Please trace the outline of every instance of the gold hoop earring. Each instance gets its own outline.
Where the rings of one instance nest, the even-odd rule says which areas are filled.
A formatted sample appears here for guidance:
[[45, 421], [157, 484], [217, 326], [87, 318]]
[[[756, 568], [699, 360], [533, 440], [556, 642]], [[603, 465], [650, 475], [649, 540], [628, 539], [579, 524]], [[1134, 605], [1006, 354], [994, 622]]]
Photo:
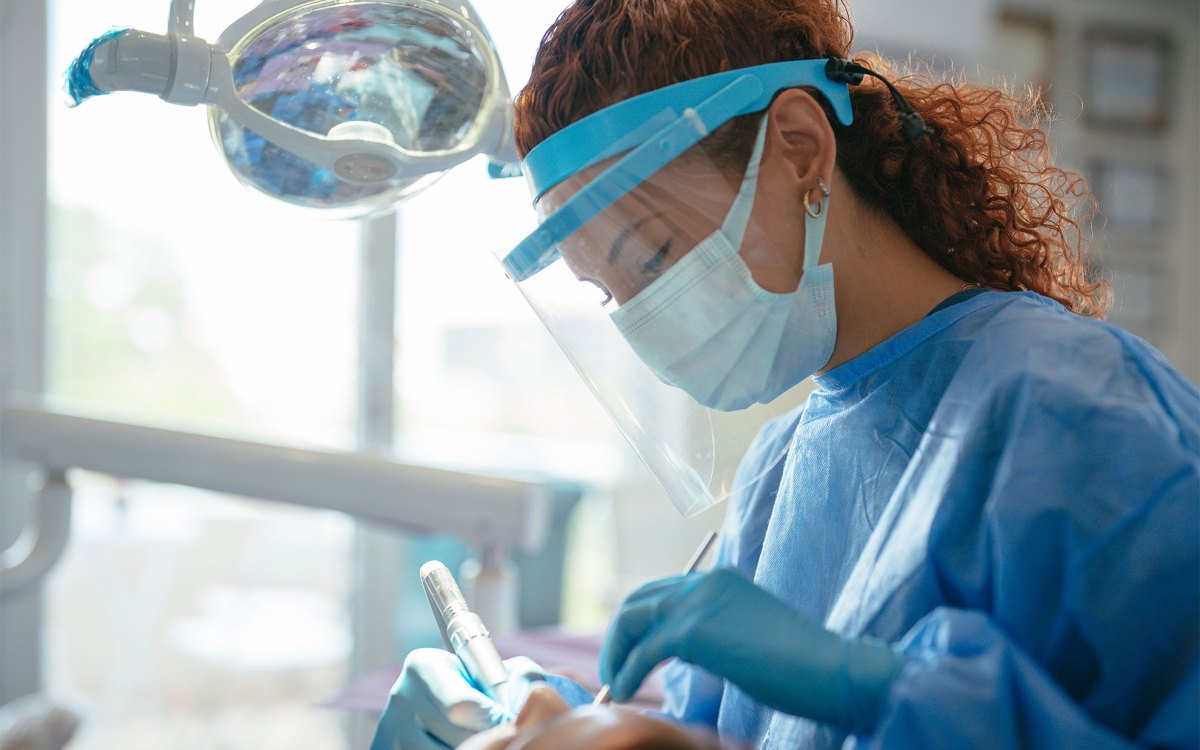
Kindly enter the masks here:
[[815, 210], [812, 208], [813, 204], [810, 200], [811, 189], [807, 190], [804, 195], [805, 212], [812, 218], [819, 218], [823, 213], [825, 209], [827, 197], [831, 194], [828, 186], [824, 183], [823, 178], [818, 178], [818, 186], [821, 192], [821, 197], [816, 204], [817, 208]]
[[805, 213], [812, 218], [818, 218], [823, 214], [825, 206], [824, 198], [820, 199], [816, 204], [816, 209], [812, 208], [814, 204], [810, 201], [810, 196], [811, 190], [806, 190], [804, 197]]

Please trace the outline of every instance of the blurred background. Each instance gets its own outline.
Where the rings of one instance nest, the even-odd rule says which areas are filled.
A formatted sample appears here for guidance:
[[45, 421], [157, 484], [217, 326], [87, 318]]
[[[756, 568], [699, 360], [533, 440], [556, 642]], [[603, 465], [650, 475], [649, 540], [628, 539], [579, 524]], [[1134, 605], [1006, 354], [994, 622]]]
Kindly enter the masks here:
[[[89, 41], [112, 26], [165, 30], [167, 1], [0, 0], [0, 283], [2, 400], [44, 394], [55, 407], [107, 419], [278, 445], [382, 453], [409, 464], [532, 481], [549, 487], [551, 517], [539, 548], [517, 552], [523, 625], [598, 633], [622, 595], [645, 578], [675, 572], [723, 509], [681, 521], [492, 257], [535, 225], [523, 180], [489, 180], [482, 160], [464, 164], [384, 220], [332, 222], [314, 219], [239, 186], [214, 151], [203, 112], [123, 93], [67, 108], [62, 71]], [[322, 705], [356, 679], [439, 640], [415, 574], [422, 561], [438, 557], [454, 568], [481, 551], [455, 535], [417, 534], [335, 513], [73, 470], [74, 505], [69, 543], [44, 585], [0, 598], [0, 705], [41, 689], [83, 717], [71, 748], [362, 748], [373, 724], [369, 716]], [[1117, 296], [1111, 320], [1150, 341], [1192, 380], [1200, 380], [1200, 60], [1200, 6], [1193, 0], [916, 0], [856, 0], [856, 50], [873, 49], [976, 80], [1041, 92], [1060, 164], [1089, 178], [1100, 212], [1084, 223]], [[565, 4], [556, 0], [474, 0], [496, 43], [513, 93], [524, 85], [541, 34]], [[28, 467], [7, 463], [0, 478], [0, 550], [11, 547], [31, 517]], [[203, 0], [197, 9], [197, 34], [210, 40], [253, 5], [247, 0]], [[381, 267], [387, 282], [366, 292]]]

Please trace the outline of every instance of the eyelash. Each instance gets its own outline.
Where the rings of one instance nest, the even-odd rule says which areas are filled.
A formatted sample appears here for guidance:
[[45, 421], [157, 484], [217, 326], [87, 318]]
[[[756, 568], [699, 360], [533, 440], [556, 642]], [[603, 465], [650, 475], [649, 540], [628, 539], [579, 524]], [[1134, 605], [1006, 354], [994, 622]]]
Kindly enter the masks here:
[[664, 262], [669, 255], [672, 241], [668, 240], [657, 251], [653, 257], [642, 266], [642, 272], [646, 274], [654, 273], [658, 272]]
[[[645, 274], [657, 273], [670, 254], [671, 246], [671, 241], [669, 240], [659, 247], [654, 256], [644, 263], [641, 270]], [[605, 294], [605, 299], [600, 302], [600, 306], [606, 306], [613, 298], [612, 292], [596, 280], [588, 278], [581, 278], [580, 281], [585, 281], [594, 285]]]
[[603, 300], [598, 304], [602, 307], [608, 304], [613, 298], [612, 292], [596, 280], [588, 278], [581, 278], [580, 280], [594, 285], [602, 292], [606, 295], [604, 300]]

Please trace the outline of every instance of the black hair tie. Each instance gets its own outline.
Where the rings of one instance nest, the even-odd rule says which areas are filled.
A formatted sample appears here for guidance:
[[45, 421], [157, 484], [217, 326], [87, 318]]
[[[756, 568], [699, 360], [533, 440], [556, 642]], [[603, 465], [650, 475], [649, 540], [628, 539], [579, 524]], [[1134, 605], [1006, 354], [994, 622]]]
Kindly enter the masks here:
[[834, 81], [851, 85], [859, 84], [868, 75], [880, 80], [889, 90], [899, 114], [898, 118], [902, 132], [910, 140], [916, 140], [933, 135], [933, 131], [925, 123], [922, 117], [914, 111], [902, 95], [887, 78], [853, 61], [836, 58], [830, 58], [827, 62], [825, 69], [826, 76]]

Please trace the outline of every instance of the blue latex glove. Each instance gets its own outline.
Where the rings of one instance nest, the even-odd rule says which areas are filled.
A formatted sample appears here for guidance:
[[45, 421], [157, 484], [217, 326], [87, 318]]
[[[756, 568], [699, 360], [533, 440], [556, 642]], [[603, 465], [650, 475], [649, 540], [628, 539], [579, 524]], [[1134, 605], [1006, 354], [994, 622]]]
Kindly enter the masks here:
[[542, 669], [527, 657], [515, 657], [504, 662], [510, 674], [507, 705], [501, 705], [483, 693], [467, 674], [460, 659], [452, 653], [441, 649], [425, 648], [409, 652], [400, 676], [392, 689], [371, 745], [371, 750], [442, 750], [456, 746], [472, 735], [515, 717], [534, 682], [546, 679]]
[[728, 568], [667, 578], [647, 584], [626, 599], [608, 631], [600, 662], [601, 677], [610, 685], [615, 701], [629, 701], [654, 666], [673, 656], [726, 679], [759, 702], [774, 709], [828, 723], [856, 732], [869, 732], [874, 725], [903, 658], [885, 645], [842, 637], [790, 609], [787, 605]]

